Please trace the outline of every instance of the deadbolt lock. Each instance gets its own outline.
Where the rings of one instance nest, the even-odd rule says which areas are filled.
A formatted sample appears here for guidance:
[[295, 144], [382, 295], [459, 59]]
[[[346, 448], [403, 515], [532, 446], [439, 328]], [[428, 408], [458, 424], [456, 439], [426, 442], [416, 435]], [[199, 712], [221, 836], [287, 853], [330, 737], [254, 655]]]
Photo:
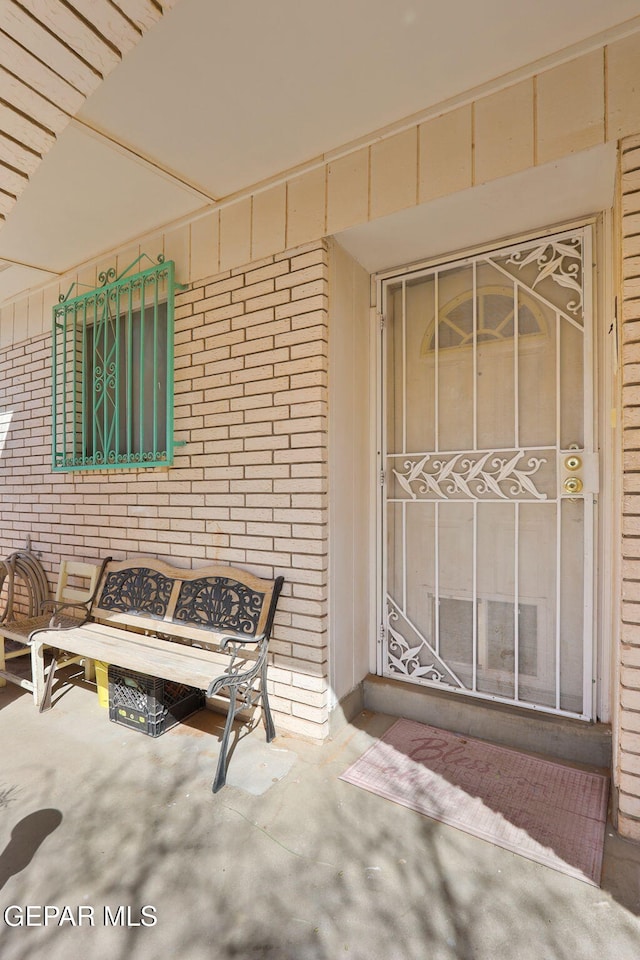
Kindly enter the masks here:
[[565, 460], [565, 468], [570, 471], [574, 471], [579, 469], [582, 465], [582, 461], [580, 457], [576, 455], [569, 455]]
[[569, 477], [564, 481], [563, 486], [566, 493], [573, 494], [577, 494], [581, 492], [583, 488], [583, 484], [581, 480], [577, 477]]

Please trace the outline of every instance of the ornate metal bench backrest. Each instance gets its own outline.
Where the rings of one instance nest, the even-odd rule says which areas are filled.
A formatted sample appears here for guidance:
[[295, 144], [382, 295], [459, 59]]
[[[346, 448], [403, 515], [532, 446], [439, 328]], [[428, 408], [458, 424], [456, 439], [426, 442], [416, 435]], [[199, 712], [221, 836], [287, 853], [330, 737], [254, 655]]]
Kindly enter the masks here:
[[235, 635], [245, 639], [270, 634], [282, 578], [273, 581], [261, 579], [246, 571], [228, 567], [207, 566], [197, 570], [183, 570], [149, 558], [137, 558], [130, 561], [112, 561], [105, 567], [92, 612], [93, 619], [109, 621], [141, 629], [148, 629], [192, 640], [214, 641], [216, 636]]
[[99, 596], [98, 605], [102, 610], [125, 614], [139, 614], [161, 620], [166, 616], [174, 585], [174, 579], [146, 566], [130, 566], [112, 572], [107, 568]]

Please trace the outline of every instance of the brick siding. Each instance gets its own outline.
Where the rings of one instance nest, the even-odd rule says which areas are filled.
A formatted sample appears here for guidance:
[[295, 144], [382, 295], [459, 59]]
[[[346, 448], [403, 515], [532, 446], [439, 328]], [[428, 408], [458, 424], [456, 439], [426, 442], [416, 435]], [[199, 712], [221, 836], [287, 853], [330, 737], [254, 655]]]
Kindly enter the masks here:
[[11, 414], [6, 442], [0, 454], [0, 557], [23, 545], [28, 534], [53, 580], [60, 558], [71, 557], [95, 561], [109, 554], [115, 557], [149, 554], [186, 566], [215, 561], [240, 565], [264, 576], [285, 575], [285, 584], [274, 629], [270, 678], [277, 725], [317, 739], [327, 734], [327, 444], [328, 254], [325, 241], [318, 242], [194, 283], [176, 298], [175, 377], [175, 437], [186, 445], [178, 447], [173, 468], [57, 474], [51, 473], [51, 336], [36, 337], [0, 352], [0, 438], [3, 415]]
[[621, 618], [617, 772], [619, 789], [618, 806], [618, 826], [622, 834], [640, 840], [640, 137], [622, 141], [621, 172], [621, 269], [622, 273], [621, 342], [623, 443], [622, 590]]

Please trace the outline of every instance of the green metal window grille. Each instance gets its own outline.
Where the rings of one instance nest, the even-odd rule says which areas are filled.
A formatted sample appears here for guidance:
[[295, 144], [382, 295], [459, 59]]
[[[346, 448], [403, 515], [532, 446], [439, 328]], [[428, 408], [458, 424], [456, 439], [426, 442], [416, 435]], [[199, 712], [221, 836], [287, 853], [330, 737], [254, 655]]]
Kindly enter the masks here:
[[53, 309], [52, 442], [53, 471], [59, 471], [167, 466], [173, 462], [173, 382], [174, 292], [183, 287], [175, 281], [175, 265], [161, 256], [152, 267], [130, 274], [147, 254], [143, 254], [120, 275], [113, 269], [99, 275], [100, 287], [71, 298], [72, 287]]

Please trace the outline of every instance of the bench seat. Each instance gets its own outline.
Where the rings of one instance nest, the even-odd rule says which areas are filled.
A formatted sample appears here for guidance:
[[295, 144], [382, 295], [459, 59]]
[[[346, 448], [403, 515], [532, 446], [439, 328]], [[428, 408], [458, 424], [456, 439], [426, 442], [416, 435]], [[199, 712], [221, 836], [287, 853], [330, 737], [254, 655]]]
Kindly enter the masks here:
[[[36, 655], [48, 647], [63, 646], [66, 652], [111, 664], [126, 669], [167, 680], [171, 680], [207, 691], [214, 678], [223, 673], [229, 664], [229, 652], [221, 649], [206, 649], [153, 636], [127, 631], [125, 640], [122, 628], [98, 622], [87, 622], [67, 630], [61, 635], [59, 630], [40, 629], [31, 642]], [[212, 642], [221, 641], [225, 634], [212, 634]]]

